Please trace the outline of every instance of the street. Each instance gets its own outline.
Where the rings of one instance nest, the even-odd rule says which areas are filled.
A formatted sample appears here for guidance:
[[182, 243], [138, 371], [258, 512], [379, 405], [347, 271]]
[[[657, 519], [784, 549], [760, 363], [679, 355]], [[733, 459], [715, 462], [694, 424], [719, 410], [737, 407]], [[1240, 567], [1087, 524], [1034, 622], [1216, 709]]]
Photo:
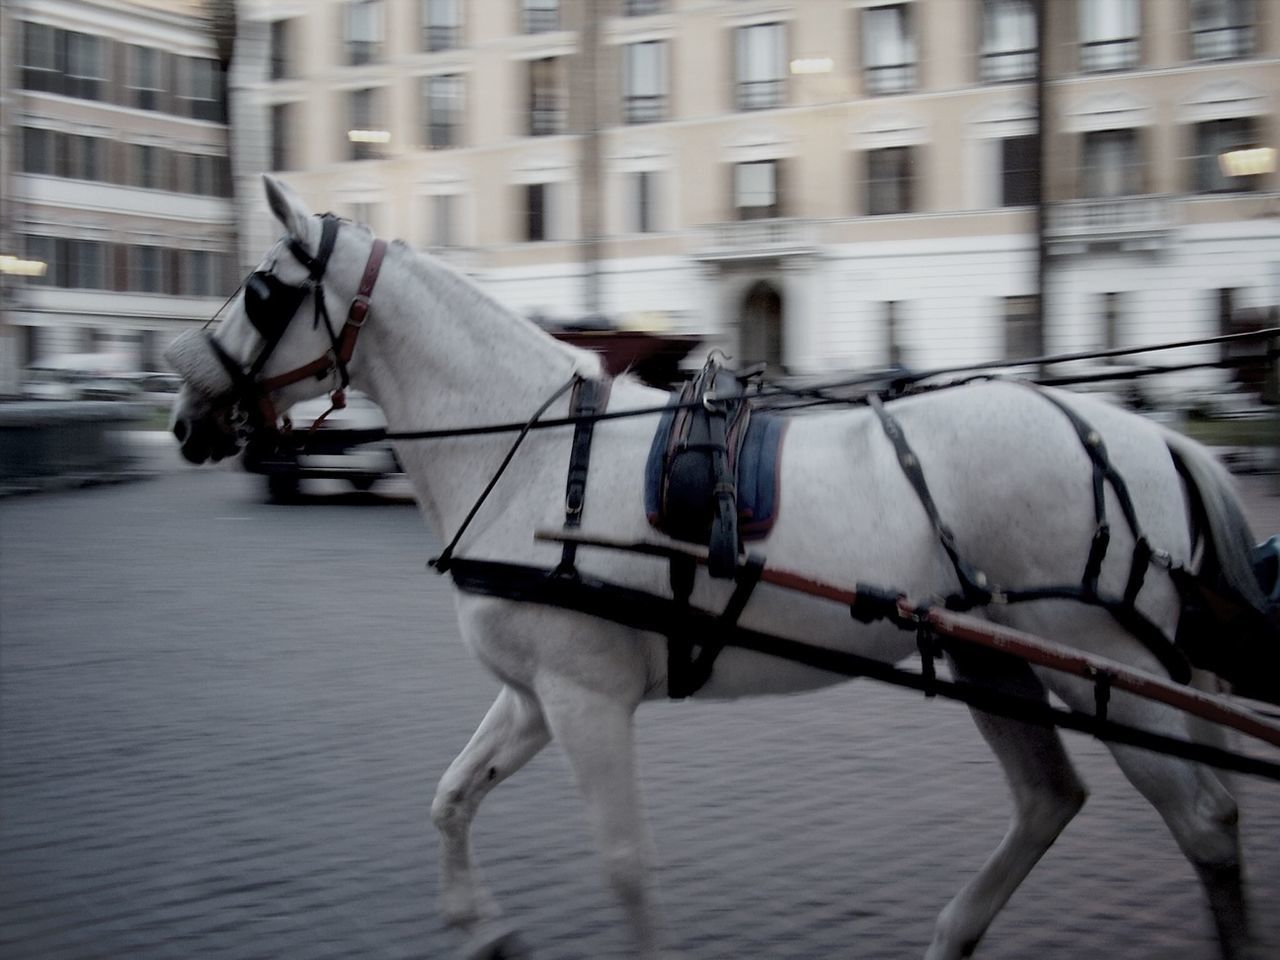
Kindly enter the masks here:
[[[0, 501], [0, 953], [8, 960], [79, 958], [451, 958], [464, 943], [437, 918], [437, 840], [428, 815], [435, 783], [489, 706], [497, 686], [459, 643], [448, 583], [424, 568], [437, 546], [401, 485], [367, 497], [330, 486], [301, 506], [264, 504], [260, 480], [230, 467], [190, 470], [159, 454], [165, 466], [153, 480]], [[863, 681], [800, 697], [721, 704], [646, 704], [636, 724], [668, 945], [693, 958], [906, 958], [922, 956], [937, 912], [997, 844], [1009, 809], [1002, 773], [961, 707]], [[1092, 791], [1088, 804], [995, 922], [975, 955], [985, 960], [1109, 958], [1208, 960], [1218, 955], [1198, 883], [1153, 809], [1125, 782], [1099, 743], [1068, 734], [1068, 745]], [[568, 766], [553, 745], [487, 800], [476, 822], [475, 853], [496, 896], [539, 960], [622, 957], [620, 916], [601, 880]], [[1256, 930], [1280, 957], [1280, 784], [1236, 777]], [[1244, 478], [1258, 535], [1280, 531], [1276, 478]]]

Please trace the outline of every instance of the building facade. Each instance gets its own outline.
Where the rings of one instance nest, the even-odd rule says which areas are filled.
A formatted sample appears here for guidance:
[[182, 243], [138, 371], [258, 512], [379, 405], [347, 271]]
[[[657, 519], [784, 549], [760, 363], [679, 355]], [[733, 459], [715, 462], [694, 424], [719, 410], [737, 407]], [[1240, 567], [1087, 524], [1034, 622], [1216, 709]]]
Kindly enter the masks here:
[[280, 172], [318, 209], [331, 209], [450, 258], [519, 312], [565, 319], [599, 312], [625, 323], [656, 323], [703, 335], [742, 361], [762, 360], [801, 374], [898, 363], [921, 367], [1031, 355], [1039, 344], [1037, 194], [1040, 181], [1049, 199], [1043, 345], [1056, 352], [1216, 334], [1232, 310], [1272, 307], [1280, 296], [1280, 183], [1274, 165], [1280, 90], [1280, 7], [1260, 0], [1048, 0], [1044, 93], [1049, 165], [1037, 170], [1036, 0], [250, 0], [243, 4], [234, 88], [245, 109], [237, 166], [251, 214], [244, 257], [257, 256], [275, 234], [254, 180], [261, 169]]
[[189, 0], [9, 0], [0, 7], [0, 88], [3, 92], [0, 151], [0, 192], [3, 196], [0, 248], [8, 268], [0, 277], [0, 393], [17, 393], [27, 367], [55, 362], [69, 354], [113, 354], [127, 371], [160, 371], [164, 346], [188, 323], [209, 318], [234, 283], [225, 81], [200, 4]]

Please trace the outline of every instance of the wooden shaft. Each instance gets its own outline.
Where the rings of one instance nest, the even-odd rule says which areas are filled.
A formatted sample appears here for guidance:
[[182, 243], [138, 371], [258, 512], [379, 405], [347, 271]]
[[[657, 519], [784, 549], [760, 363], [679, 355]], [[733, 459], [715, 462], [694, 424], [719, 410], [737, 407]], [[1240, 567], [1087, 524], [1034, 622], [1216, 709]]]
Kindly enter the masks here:
[[[936, 606], [918, 607], [903, 596], [898, 598], [898, 615], [905, 620], [920, 620], [937, 633], [954, 640], [1013, 656], [1032, 664], [1095, 682], [1104, 679], [1116, 688], [1232, 728], [1280, 748], [1280, 727], [1252, 712], [1221, 697], [1210, 695], [1106, 658], [1081, 653], [1056, 642], [969, 615], [953, 612]], [[597, 547], [666, 558], [684, 557], [705, 565], [708, 555], [707, 548], [687, 544], [624, 540], [561, 530], [535, 532], [537, 540]], [[849, 607], [857, 600], [857, 592], [798, 574], [765, 567], [760, 581]]]

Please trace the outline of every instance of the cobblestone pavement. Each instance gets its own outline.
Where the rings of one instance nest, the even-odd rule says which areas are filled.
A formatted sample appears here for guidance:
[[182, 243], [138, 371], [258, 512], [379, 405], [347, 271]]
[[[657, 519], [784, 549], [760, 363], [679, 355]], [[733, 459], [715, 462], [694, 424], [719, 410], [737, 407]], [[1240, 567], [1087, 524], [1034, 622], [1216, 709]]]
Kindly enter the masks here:
[[[172, 470], [149, 482], [9, 500], [0, 505], [0, 950], [4, 958], [432, 958], [453, 956], [461, 944], [436, 918], [436, 841], [427, 815], [435, 781], [478, 722], [497, 689], [459, 644], [447, 585], [422, 568], [433, 547], [413, 505], [401, 498], [322, 495], [303, 507], [263, 505], [253, 477], [221, 470]], [[650, 705], [638, 723], [644, 785], [669, 943], [692, 958], [908, 958], [922, 955], [937, 911], [992, 849], [1009, 810], [1000, 772], [961, 708], [869, 683], [851, 683], [808, 696], [720, 705]], [[1196, 880], [1155, 814], [1122, 779], [1098, 743], [1067, 735], [1093, 796], [998, 919], [977, 953], [981, 958], [1211, 958], [1215, 952]], [[539, 960], [621, 957], [617, 910], [603, 890], [565, 762], [552, 748], [489, 798], [477, 822], [476, 852], [497, 895]], [[1242, 779], [1243, 833], [1259, 930], [1280, 957], [1280, 784]], [[1275, 478], [1245, 478], [1258, 530], [1280, 531]]]

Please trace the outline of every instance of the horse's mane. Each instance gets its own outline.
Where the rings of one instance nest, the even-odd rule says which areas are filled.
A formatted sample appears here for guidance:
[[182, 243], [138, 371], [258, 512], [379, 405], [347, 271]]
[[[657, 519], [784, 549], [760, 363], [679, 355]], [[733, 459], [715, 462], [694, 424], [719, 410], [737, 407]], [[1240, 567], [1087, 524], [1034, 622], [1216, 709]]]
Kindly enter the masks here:
[[573, 359], [576, 372], [588, 377], [597, 378], [603, 376], [604, 370], [601, 358], [595, 353], [557, 340], [527, 317], [520, 315], [474, 281], [447, 262], [415, 247], [403, 240], [393, 240], [390, 246], [404, 251], [411, 272], [431, 289], [466, 307], [499, 316], [536, 334], [547, 345], [562, 355]]

